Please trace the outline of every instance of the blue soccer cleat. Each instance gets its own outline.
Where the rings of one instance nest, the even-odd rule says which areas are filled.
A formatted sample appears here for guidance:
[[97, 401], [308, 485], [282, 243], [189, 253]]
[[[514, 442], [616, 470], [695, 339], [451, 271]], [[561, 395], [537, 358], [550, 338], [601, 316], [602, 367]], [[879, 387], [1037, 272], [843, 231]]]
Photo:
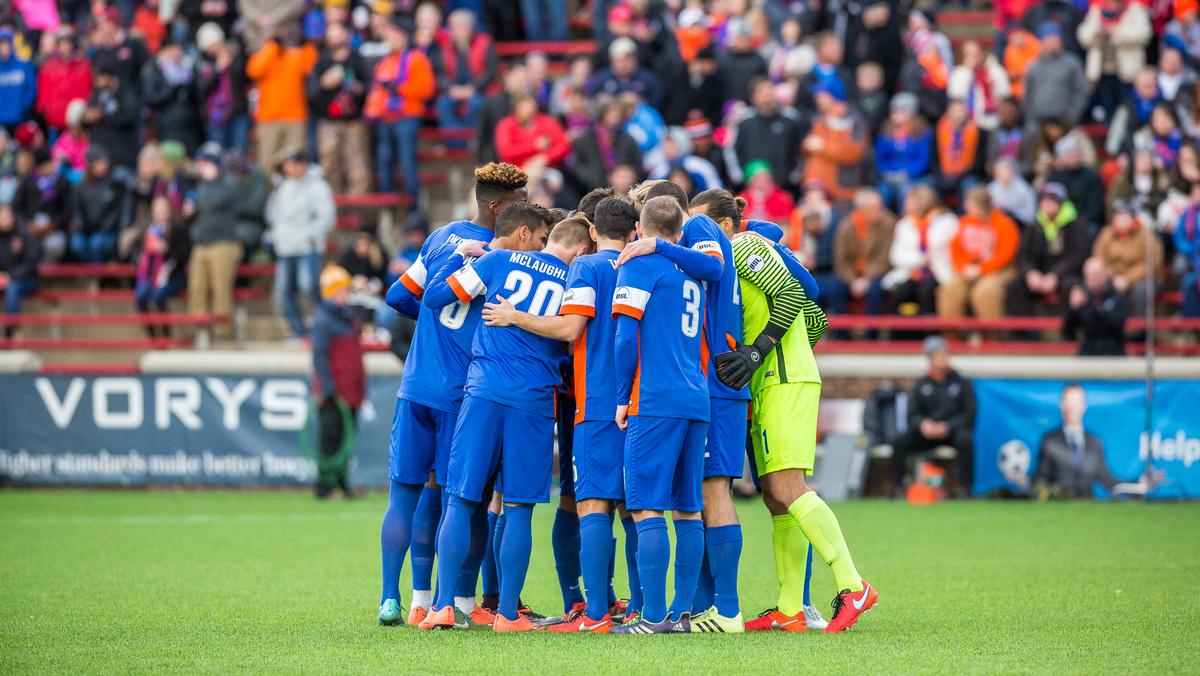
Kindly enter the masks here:
[[403, 625], [404, 622], [401, 616], [402, 610], [397, 599], [387, 599], [379, 606], [378, 617], [378, 624], [386, 626], [396, 626]]

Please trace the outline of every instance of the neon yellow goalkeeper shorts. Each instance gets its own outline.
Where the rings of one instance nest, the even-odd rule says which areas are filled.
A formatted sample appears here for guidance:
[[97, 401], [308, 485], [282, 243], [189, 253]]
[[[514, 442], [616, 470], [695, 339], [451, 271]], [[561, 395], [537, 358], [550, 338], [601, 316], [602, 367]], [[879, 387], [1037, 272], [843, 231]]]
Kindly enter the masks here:
[[811, 476], [814, 467], [818, 413], [821, 388], [821, 383], [802, 382], [781, 384], [768, 387], [753, 396], [753, 413], [750, 427], [756, 465], [759, 476], [787, 469], [800, 469]]

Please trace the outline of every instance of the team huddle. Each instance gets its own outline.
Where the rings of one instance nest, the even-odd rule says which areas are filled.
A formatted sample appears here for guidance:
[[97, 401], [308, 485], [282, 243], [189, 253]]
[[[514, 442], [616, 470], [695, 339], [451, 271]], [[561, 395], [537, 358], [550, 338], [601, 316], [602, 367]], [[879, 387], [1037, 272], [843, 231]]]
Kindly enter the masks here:
[[[815, 280], [780, 242], [783, 232], [775, 223], [741, 220], [742, 200], [719, 188], [692, 198], [670, 181], [648, 181], [621, 197], [609, 189], [592, 190], [571, 214], [525, 202], [526, 174], [510, 164], [492, 163], [475, 170], [477, 217], [444, 225], [429, 236], [413, 266], [387, 292], [388, 305], [417, 320], [393, 418], [389, 459], [390, 495], [380, 534], [383, 576], [378, 621], [388, 625], [403, 624], [398, 578], [410, 548], [412, 591], [407, 622], [425, 630], [490, 626], [493, 630], [648, 634], [822, 629], [829, 634], [847, 629], [878, 601], [875, 589], [858, 574], [833, 512], [806, 483], [813, 470], [821, 382], [812, 350], [826, 329]], [[736, 585], [743, 538], [729, 484], [741, 474], [749, 445], [753, 474], [773, 519], [773, 544], [779, 584], [778, 605], [744, 623]], [[563, 615], [546, 618], [520, 599], [531, 557], [533, 506], [549, 502], [557, 430], [561, 497], [552, 530], [552, 547], [563, 600]], [[812, 551], [830, 565], [838, 589], [828, 623], [807, 600]], [[625, 532], [629, 599], [619, 598], [613, 585], [618, 515]], [[667, 574], [673, 557], [664, 513], [670, 511], [675, 533], [673, 594], [668, 605]]]

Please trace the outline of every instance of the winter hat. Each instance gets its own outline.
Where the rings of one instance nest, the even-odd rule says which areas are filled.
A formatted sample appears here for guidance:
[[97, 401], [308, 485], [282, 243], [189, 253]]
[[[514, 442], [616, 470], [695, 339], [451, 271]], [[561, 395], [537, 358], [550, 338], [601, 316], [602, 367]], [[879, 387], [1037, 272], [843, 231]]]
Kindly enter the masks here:
[[84, 116], [87, 109], [87, 103], [84, 99], [76, 98], [69, 101], [65, 113], [65, 120], [68, 127], [76, 127], [82, 125]]
[[1066, 155], [1080, 151], [1080, 146], [1078, 141], [1073, 135], [1067, 134], [1054, 143], [1054, 154], [1060, 158]]
[[340, 292], [350, 287], [351, 278], [348, 272], [340, 266], [334, 265], [329, 265], [322, 272], [320, 278], [320, 289], [322, 298], [328, 300]]
[[948, 350], [948, 345], [945, 339], [935, 335], [927, 337], [922, 344], [924, 356], [928, 357], [932, 356], [935, 352]]
[[711, 123], [707, 118], [701, 117], [686, 120], [683, 127], [691, 139], [701, 138], [713, 134], [713, 128]]
[[15, 127], [13, 135], [14, 139], [23, 147], [30, 148], [41, 130], [37, 123], [31, 119]]
[[1049, 182], [1043, 186], [1039, 194], [1039, 198], [1043, 199], [1050, 198], [1061, 204], [1065, 203], [1069, 199], [1066, 188], [1060, 182]]
[[206, 22], [199, 27], [196, 34], [196, 44], [202, 52], [206, 52], [213, 47], [221, 43], [225, 40], [225, 36], [224, 32], [219, 25], [213, 22]]
[[1061, 38], [1063, 35], [1061, 27], [1057, 24], [1048, 20], [1039, 28], [1038, 37], [1042, 39], [1053, 36]]
[[220, 164], [222, 148], [217, 142], [210, 141], [203, 144], [198, 150], [195, 159], [199, 162], [210, 162], [219, 166]]
[[761, 159], [755, 159], [747, 163], [744, 168], [743, 173], [744, 177], [748, 181], [760, 173], [765, 172], [769, 174], [772, 172], [772, 167], [768, 161]]
[[784, 235], [784, 231], [778, 224], [769, 221], [755, 220], [751, 220], [747, 222], [746, 231], [758, 234], [777, 244], [781, 241]]
[[897, 110], [904, 111], [910, 114], [916, 114], [919, 104], [916, 96], [910, 92], [900, 92], [893, 97], [889, 105], [891, 110]]
[[160, 145], [160, 151], [164, 162], [171, 165], [177, 166], [183, 162], [186, 158], [186, 148], [179, 140], [165, 140]]

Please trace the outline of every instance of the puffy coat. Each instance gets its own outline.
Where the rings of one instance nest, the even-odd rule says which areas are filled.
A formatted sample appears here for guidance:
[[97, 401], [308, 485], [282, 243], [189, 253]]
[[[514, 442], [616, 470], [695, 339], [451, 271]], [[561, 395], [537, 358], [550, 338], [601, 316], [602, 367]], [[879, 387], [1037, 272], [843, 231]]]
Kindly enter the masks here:
[[51, 128], [60, 130], [66, 127], [65, 113], [69, 102], [74, 99], [88, 100], [92, 90], [92, 74], [90, 62], [86, 58], [77, 55], [68, 60], [54, 53], [43, 63], [39, 70], [37, 84], [36, 110], [46, 121]]
[[1104, 23], [1100, 4], [1093, 4], [1077, 30], [1077, 36], [1080, 43], [1086, 50], [1086, 74], [1089, 82], [1096, 82], [1105, 74], [1115, 74], [1122, 82], [1132, 82], [1145, 64], [1145, 47], [1153, 36], [1153, 30], [1146, 8], [1137, 2], [1129, 2], [1121, 15], [1109, 29], [1108, 41], [1114, 51], [1112, 64], [1104, 64], [1105, 39], [1101, 33]]
[[313, 165], [305, 175], [296, 179], [284, 179], [278, 185], [268, 204], [267, 219], [276, 256], [294, 256], [324, 253], [326, 237], [334, 224], [335, 208], [331, 189], [323, 177], [319, 166]]

